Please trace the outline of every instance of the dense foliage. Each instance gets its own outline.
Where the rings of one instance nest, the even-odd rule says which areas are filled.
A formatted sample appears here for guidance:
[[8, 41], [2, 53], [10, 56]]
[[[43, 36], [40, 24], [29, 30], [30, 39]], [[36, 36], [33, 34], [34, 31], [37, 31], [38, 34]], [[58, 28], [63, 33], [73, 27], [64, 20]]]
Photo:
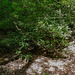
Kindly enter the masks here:
[[10, 38], [1, 39], [0, 43], [6, 43], [6, 45], [12, 47], [17, 46], [16, 48], [20, 50], [23, 48], [24, 49], [28, 49], [28, 47], [32, 46], [39, 45], [39, 46], [48, 50], [52, 50], [54, 51], [56, 49], [62, 48], [63, 46], [67, 46], [68, 44], [68, 39], [70, 36], [70, 32], [69, 32], [72, 28], [73, 30], [74, 25], [74, 21], [75, 17], [74, 18], [75, 13], [74, 8], [75, 10], [75, 1], [73, 0], [59, 0], [61, 1], [57, 0], [12, 0], [14, 1], [8, 0], [0, 0], [0, 5], [1, 3], [0, 10], [1, 8], [0, 13], [0, 29], [1, 31], [5, 31], [7, 35], [6, 36]]

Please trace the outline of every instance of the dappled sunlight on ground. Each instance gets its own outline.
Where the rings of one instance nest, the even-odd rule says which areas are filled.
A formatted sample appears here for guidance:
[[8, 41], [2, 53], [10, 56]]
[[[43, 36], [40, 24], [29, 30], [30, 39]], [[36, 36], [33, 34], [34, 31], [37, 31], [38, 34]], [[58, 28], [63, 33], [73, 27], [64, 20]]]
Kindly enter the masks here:
[[[27, 70], [26, 72], [27, 73], [27, 75], [43, 75], [44, 73], [48, 73], [49, 75], [75, 75], [75, 57], [74, 57], [74, 53], [75, 53], [75, 45], [73, 43], [74, 43], [74, 41], [73, 42], [70, 42], [71, 46], [68, 46], [68, 48], [65, 48], [70, 51], [71, 50], [72, 53], [73, 53], [73, 55], [65, 59], [57, 59], [57, 60], [56, 59], [52, 59], [47, 57], [44, 57], [44, 56], [39, 56], [36, 60], [34, 60], [34, 63], [31, 64]], [[70, 53], [69, 55], [71, 55]], [[73, 44], [73, 45], [72, 44]]]
[[[49, 57], [46, 57], [41, 55], [35, 58], [31, 64], [27, 66], [27, 64], [28, 64], [31, 62], [25, 62], [25, 60], [18, 59], [10, 62], [5, 65], [3, 65], [3, 68], [6, 69], [6, 75], [11, 75], [9, 74], [14, 75], [75, 75], [75, 46], [74, 41], [69, 43], [71, 44], [66, 48], [64, 49], [68, 51], [69, 52], [67, 52], [69, 57], [65, 58], [54, 59]], [[20, 74], [20, 69], [22, 71]], [[24, 65], [25, 67], [23, 70]]]
[[19, 59], [17, 60], [16, 60], [7, 64], [6, 65], [7, 69], [9, 69], [13, 71], [17, 70], [18, 69], [22, 69], [23, 65], [24, 66], [29, 62], [25, 62], [24, 60]]
[[[63, 73], [63, 75], [67, 74], [68, 71], [67, 69], [68, 69], [69, 66], [72, 67], [70, 68], [71, 69], [70, 71], [71, 71], [71, 73], [73, 73], [73, 74], [70, 75], [74, 75], [74, 73], [75, 73], [74, 70], [75, 70], [75, 67], [74, 66], [75, 64], [73, 64], [74, 61], [73, 60], [71, 61], [71, 60], [68, 60], [67, 59], [64, 61], [64, 59], [62, 60], [62, 59], [58, 59], [59, 60], [51, 59], [51, 58], [47, 58], [48, 57], [40, 56], [34, 61], [35, 62], [30, 65], [30, 67], [27, 70], [26, 72], [27, 72], [27, 75], [37, 75], [37, 74], [40, 75], [44, 73], [47, 73], [51, 75], [61, 75]], [[68, 64], [71, 64], [68, 66]], [[66, 60], [67, 60], [67, 61]], [[72, 69], [71, 68], [72, 68]], [[71, 70], [72, 70], [72, 71]]]

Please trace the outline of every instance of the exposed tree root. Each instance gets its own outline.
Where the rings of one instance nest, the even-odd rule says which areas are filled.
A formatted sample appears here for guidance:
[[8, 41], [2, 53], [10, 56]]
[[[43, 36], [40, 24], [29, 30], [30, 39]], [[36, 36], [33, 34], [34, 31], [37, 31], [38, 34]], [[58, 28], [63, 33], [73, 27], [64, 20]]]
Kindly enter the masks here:
[[8, 59], [9, 58], [5, 59], [4, 57], [0, 59], [0, 65], [6, 64], [11, 61], [12, 61], [17, 58], [18, 58], [20, 54], [16, 55], [14, 55], [14, 56]]

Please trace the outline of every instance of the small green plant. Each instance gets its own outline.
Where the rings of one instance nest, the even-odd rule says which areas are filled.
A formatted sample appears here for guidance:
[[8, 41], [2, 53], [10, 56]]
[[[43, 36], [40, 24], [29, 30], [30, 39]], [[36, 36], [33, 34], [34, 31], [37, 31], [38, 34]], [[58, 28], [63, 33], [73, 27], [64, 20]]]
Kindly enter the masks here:
[[28, 59], [29, 61], [32, 56], [29, 54], [27, 54], [25, 58], [26, 62]]
[[43, 75], [51, 75], [48, 73], [43, 73]]
[[22, 59], [25, 58], [25, 55], [22, 54], [21, 53], [19, 57]]

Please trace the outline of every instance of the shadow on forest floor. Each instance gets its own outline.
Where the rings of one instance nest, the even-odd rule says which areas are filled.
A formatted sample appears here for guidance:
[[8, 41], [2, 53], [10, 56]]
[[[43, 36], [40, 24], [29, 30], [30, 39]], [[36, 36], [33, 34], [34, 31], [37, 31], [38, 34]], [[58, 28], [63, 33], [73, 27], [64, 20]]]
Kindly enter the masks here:
[[[72, 43], [74, 43], [74, 41], [69, 43], [71, 44], [68, 48], [65, 48], [69, 51], [67, 53], [69, 57], [65, 58], [60, 59], [62, 58], [57, 59], [51, 58], [48, 56], [48, 57], [43, 55], [43, 52], [40, 52], [40, 50], [36, 52], [35, 50], [31, 51], [34, 52], [32, 54], [32, 58], [28, 61], [30, 62], [22, 63], [24, 62], [22, 61], [21, 61], [18, 59], [8, 63], [7, 65], [6, 63], [5, 67], [8, 67], [6, 69], [8, 70], [4, 70], [0, 72], [1, 74], [4, 73], [6, 74], [4, 75], [42, 75], [46, 74], [51, 75], [58, 75], [56, 74], [61, 75], [74, 75], [75, 73], [75, 65], [74, 67], [75, 63], [75, 45], [73, 44], [72, 46]], [[22, 69], [19, 69], [13, 70], [13, 69], [9, 67], [17, 67], [12, 64], [16, 64], [14, 63], [19, 64], [18, 69], [19, 67], [20, 66], [23, 64], [25, 64], [20, 68]], [[12, 69], [12, 71], [10, 70], [11, 69]], [[73, 51], [70, 51], [71, 50]]]
[[[29, 61], [26, 62], [26, 61], [16, 58], [15, 60], [12, 60], [6, 63], [7, 64], [0, 65], [0, 75], [58, 75], [56, 74], [61, 75], [74, 75], [75, 73], [75, 66], [74, 68], [75, 62], [75, 47], [74, 43], [73, 45], [71, 44], [75, 42], [74, 41], [69, 43], [72, 45], [68, 47], [67, 50], [69, 50], [67, 53], [69, 57], [65, 58], [62, 58], [61, 60], [60, 56], [57, 56], [57, 54], [55, 56], [55, 53], [49, 53], [48, 55], [48, 53], [44, 51], [44, 52], [40, 49], [35, 48], [35, 49], [29, 51], [29, 54], [30, 52], [32, 56]], [[8, 58], [4, 60], [6, 60], [9, 58], [12, 58], [10, 57], [15, 56], [14, 53], [12, 53], [8, 52], [10, 53], [6, 55], [5, 58]], [[72, 52], [69, 51], [72, 50]], [[57, 57], [58, 57], [60, 58], [58, 59]]]

